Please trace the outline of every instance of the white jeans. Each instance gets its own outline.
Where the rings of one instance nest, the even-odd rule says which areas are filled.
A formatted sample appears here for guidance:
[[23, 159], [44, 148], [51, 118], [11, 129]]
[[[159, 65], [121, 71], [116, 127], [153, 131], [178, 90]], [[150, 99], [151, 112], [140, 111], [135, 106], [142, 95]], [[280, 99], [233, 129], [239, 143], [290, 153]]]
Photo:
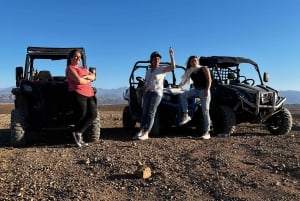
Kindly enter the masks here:
[[189, 89], [191, 90], [187, 91], [180, 95], [181, 104], [182, 110], [183, 113], [188, 112], [188, 99], [193, 98], [200, 98], [201, 102], [201, 106], [203, 115], [204, 123], [204, 127], [205, 131], [209, 131], [210, 127], [210, 119], [209, 108], [211, 99], [211, 95], [209, 90], [208, 92], [208, 96], [207, 97], [203, 97], [205, 96], [205, 90], [203, 89]]

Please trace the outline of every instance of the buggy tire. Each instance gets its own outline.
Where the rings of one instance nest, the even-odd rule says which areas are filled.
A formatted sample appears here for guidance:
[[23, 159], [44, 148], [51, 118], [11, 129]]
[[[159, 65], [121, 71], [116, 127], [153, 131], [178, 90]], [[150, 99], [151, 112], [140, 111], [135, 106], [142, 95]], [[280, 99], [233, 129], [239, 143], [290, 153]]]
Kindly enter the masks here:
[[132, 118], [132, 114], [131, 114], [129, 106], [125, 106], [125, 108], [123, 110], [122, 119], [123, 127], [130, 130], [130, 129], [134, 129], [136, 124], [136, 123]]
[[11, 125], [10, 140], [11, 146], [18, 147], [25, 146], [26, 142], [25, 137], [25, 114], [23, 110], [19, 109], [13, 109], [11, 113]]
[[100, 138], [101, 127], [100, 122], [100, 117], [99, 112], [97, 112], [97, 116], [87, 130], [85, 131], [84, 136], [84, 140], [87, 142], [97, 142]]
[[226, 106], [219, 106], [213, 113], [212, 117], [212, 121], [214, 134], [218, 135], [219, 134], [225, 134], [230, 135], [234, 133], [236, 124], [236, 117], [234, 112], [230, 107]]
[[292, 116], [289, 110], [288, 109], [283, 107], [280, 111], [270, 117], [266, 122], [266, 126], [270, 133], [274, 135], [283, 135], [287, 134], [291, 131], [292, 125]]

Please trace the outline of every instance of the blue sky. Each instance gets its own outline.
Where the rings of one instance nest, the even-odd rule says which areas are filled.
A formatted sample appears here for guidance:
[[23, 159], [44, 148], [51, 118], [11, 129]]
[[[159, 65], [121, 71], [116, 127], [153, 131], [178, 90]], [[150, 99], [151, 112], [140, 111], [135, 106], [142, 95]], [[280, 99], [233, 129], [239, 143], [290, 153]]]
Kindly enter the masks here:
[[184, 65], [189, 55], [207, 56], [216, 55], [241, 56], [250, 58], [258, 63], [262, 72], [267, 71], [270, 75], [269, 85], [280, 90], [300, 90], [300, 65], [298, 61], [300, 50], [300, 0], [275, 0], [271, 1], [253, 0], [158, 0], [91, 0], [87, 1], [71, 0], [53, 0], [49, 1], [35, 0], [0, 0], [1, 35], [0, 39], [1, 49], [1, 77], [0, 88], [15, 86], [15, 66], [24, 66], [27, 45], [28, 46], [71, 47], [82, 47], [86, 49], [88, 66], [97, 66], [97, 80], [93, 83], [97, 87], [110, 89], [128, 86], [128, 78], [133, 64], [138, 60], [148, 60], [151, 51], [158, 50], [162, 55], [164, 60], [169, 61], [168, 50], [169, 46], [174, 47], [176, 64]]

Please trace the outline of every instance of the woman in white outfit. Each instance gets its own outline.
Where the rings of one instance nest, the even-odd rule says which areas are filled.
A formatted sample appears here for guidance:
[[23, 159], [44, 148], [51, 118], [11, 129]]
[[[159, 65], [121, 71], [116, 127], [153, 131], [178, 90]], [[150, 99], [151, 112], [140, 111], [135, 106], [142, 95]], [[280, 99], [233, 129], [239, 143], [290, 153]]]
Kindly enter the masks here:
[[166, 67], [159, 66], [160, 64], [161, 55], [156, 51], [150, 55], [151, 67], [146, 73], [144, 89], [143, 101], [142, 110], [142, 116], [140, 130], [132, 139], [145, 140], [149, 138], [149, 133], [151, 130], [153, 125], [156, 112], [162, 98], [163, 92], [163, 85], [166, 73], [171, 71], [175, 68], [174, 53], [171, 47], [169, 51], [171, 61], [171, 65]]

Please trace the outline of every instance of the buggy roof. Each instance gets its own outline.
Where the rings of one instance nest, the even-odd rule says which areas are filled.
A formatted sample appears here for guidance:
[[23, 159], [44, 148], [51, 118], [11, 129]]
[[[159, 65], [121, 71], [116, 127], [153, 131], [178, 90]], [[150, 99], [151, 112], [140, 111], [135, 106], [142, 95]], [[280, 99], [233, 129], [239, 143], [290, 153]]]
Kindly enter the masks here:
[[84, 57], [85, 53], [84, 48], [80, 47], [65, 48], [49, 47], [28, 47], [27, 50], [27, 54], [31, 56], [30, 57], [34, 58], [43, 59], [54, 59], [52, 60], [66, 59], [71, 50], [75, 50], [74, 49], [81, 51], [81, 52]]
[[250, 59], [242, 57], [238, 57], [222, 56], [217, 56], [203, 57], [203, 56], [199, 58], [199, 60], [200, 64], [206, 66], [213, 66], [224, 67], [224, 68], [228, 67], [237, 66], [242, 63], [248, 63], [253, 65], [256, 67], [258, 66], [255, 62]]

